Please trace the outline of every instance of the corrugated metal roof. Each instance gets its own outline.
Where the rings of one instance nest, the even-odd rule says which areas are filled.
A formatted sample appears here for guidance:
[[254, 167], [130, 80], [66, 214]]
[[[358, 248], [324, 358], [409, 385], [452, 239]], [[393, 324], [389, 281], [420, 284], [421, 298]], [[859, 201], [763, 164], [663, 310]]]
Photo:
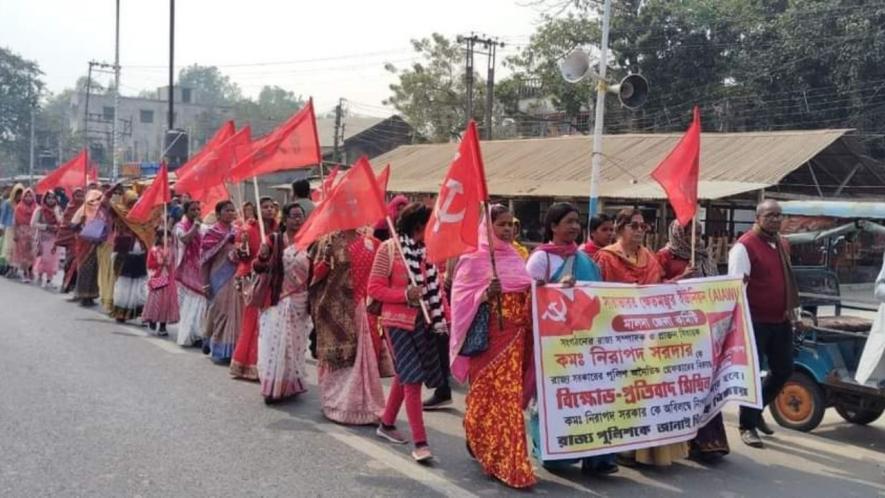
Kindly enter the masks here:
[[[358, 134], [383, 122], [390, 118], [378, 117], [370, 117], [352, 116], [342, 118], [342, 124], [344, 128], [343, 136], [345, 140]], [[317, 133], [321, 147], [332, 147], [334, 144], [334, 134], [335, 118], [317, 118]]]
[[[716, 199], [773, 186], [851, 130], [836, 130], [736, 133], [703, 133], [701, 140], [701, 151], [699, 196], [704, 199]], [[492, 195], [518, 197], [587, 197], [589, 193], [592, 141], [587, 135], [556, 138], [490, 141], [481, 143], [489, 189]], [[611, 198], [663, 199], [665, 194], [649, 175], [675, 145], [682, 134], [626, 134], [604, 136], [604, 157], [600, 182], [600, 196]], [[391, 164], [390, 191], [421, 193], [436, 193], [457, 148], [457, 143], [402, 146], [371, 160], [377, 169]]]

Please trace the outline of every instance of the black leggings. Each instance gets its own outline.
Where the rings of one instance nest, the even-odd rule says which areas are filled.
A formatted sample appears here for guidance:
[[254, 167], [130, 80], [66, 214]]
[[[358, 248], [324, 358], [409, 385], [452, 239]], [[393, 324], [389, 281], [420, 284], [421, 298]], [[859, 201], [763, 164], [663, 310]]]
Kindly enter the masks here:
[[[792, 374], [793, 370], [793, 336], [791, 323], [787, 322], [776, 324], [754, 323], [755, 341], [760, 360], [766, 357], [769, 375], [763, 380], [762, 393], [764, 406], [768, 406], [777, 396]], [[756, 429], [762, 411], [754, 408], [740, 407], [740, 429]]]

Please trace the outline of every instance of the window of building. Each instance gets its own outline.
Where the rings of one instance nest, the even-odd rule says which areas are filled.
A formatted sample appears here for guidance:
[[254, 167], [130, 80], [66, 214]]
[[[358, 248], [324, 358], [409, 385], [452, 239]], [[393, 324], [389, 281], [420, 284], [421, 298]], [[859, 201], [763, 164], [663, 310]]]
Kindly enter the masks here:
[[111, 106], [103, 106], [103, 119], [107, 121], [112, 121], [114, 117], [114, 108]]
[[154, 111], [152, 110], [140, 110], [140, 122], [143, 123], [153, 123], [154, 121]]
[[189, 88], [182, 88], [181, 91], [181, 98], [183, 103], [191, 103], [191, 89]]

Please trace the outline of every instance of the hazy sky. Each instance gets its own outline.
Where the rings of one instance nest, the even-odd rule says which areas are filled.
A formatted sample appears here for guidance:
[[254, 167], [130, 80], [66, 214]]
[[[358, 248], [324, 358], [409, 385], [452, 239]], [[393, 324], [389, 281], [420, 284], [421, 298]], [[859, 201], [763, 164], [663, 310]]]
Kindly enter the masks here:
[[[380, 107], [394, 78], [382, 68], [386, 61], [402, 66], [415, 59], [408, 40], [438, 32], [451, 36], [474, 32], [497, 36], [508, 45], [499, 56], [499, 60], [527, 41], [539, 18], [536, 8], [524, 6], [529, 0], [364, 1], [304, 0], [177, 0], [176, 5], [176, 69], [189, 64], [217, 65], [252, 97], [266, 84], [276, 84], [303, 96], [314, 96], [318, 112], [328, 112], [341, 96], [349, 100], [355, 113], [383, 115], [389, 112]], [[51, 92], [73, 86], [78, 77], [86, 74], [89, 59], [114, 62], [114, 0], [0, 0], [0, 45], [39, 63]], [[169, 0], [121, 0], [121, 88], [124, 95], [164, 85], [167, 81]], [[485, 66], [484, 58], [476, 56], [477, 67]]]

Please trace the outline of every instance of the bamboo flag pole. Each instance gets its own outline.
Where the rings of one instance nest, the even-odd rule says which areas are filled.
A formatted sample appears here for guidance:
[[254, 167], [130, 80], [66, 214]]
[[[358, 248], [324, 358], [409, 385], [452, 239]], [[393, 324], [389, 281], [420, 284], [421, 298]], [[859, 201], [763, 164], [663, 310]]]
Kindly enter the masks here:
[[263, 218], [261, 214], [260, 203], [260, 195], [258, 183], [257, 176], [253, 176], [253, 181], [254, 193], [256, 201], [255, 207], [257, 220], [259, 226], [261, 239], [260, 244], [264, 243], [266, 239], [266, 236]]
[[[390, 216], [387, 216], [386, 219], [391, 236], [401, 257], [403, 263], [406, 269], [410, 282], [413, 287], [417, 286], [414, 274], [412, 272], [406, 259], [393, 222]], [[431, 322], [430, 314], [426, 304], [422, 298], [419, 301], [422, 312], [426, 321], [430, 326]], [[393, 261], [389, 262], [392, 266]]]
[[168, 253], [168, 217], [167, 204], [165, 201], [163, 204], [163, 212], [162, 210], [163, 218], [163, 233], [164, 249], [164, 253]]
[[[491, 213], [491, 206], [489, 202], [484, 202], [486, 218], [487, 234], [489, 246], [489, 252], [491, 267], [494, 280], [499, 280], [496, 265], [495, 254], [495, 241]], [[504, 326], [503, 319], [503, 309], [502, 298], [500, 292], [496, 297], [497, 313], [499, 329], [503, 330]]]
[[691, 250], [690, 265], [693, 269], [696, 265], [696, 240], [697, 236], [696, 231], [696, 214], [691, 221]]

